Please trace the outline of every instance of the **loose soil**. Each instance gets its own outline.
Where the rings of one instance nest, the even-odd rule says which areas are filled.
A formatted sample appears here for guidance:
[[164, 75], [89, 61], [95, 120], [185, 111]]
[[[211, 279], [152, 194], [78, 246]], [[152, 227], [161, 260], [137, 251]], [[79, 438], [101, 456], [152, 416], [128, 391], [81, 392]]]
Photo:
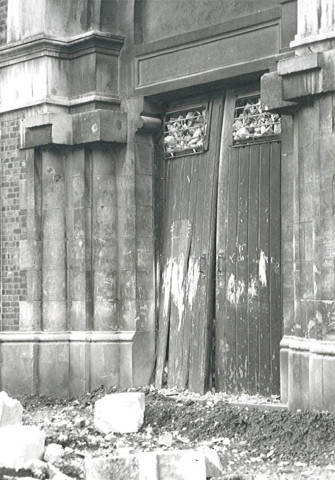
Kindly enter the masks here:
[[210, 393], [201, 396], [187, 392], [164, 390], [158, 391], [152, 387], [141, 389], [146, 395], [145, 422], [137, 434], [116, 434], [105, 436], [94, 429], [94, 402], [106, 394], [122, 390], [114, 388], [107, 391], [102, 387], [78, 400], [54, 400], [38, 397], [19, 398], [25, 407], [23, 423], [29, 425], [37, 425], [46, 432], [46, 444], [55, 443], [63, 445], [66, 455], [55, 464], [65, 473], [75, 478], [83, 478], [83, 464], [85, 455], [111, 455], [145, 451], [179, 449], [187, 449], [199, 446], [208, 446], [217, 450], [224, 466], [225, 475], [265, 474], [264, 478], [283, 479], [296, 479], [300, 478], [335, 480], [335, 415], [327, 412], [315, 412], [289, 411], [279, 404], [278, 400], [244, 396], [236, 397], [230, 395]]

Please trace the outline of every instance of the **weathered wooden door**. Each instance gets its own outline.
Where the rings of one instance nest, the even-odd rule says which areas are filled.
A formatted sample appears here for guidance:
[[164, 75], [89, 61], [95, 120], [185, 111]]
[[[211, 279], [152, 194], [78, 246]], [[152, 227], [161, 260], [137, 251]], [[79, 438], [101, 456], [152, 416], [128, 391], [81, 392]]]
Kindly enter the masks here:
[[209, 375], [214, 309], [214, 285], [215, 237], [217, 182], [222, 116], [223, 94], [210, 99], [201, 99], [193, 104], [168, 105], [164, 130], [164, 160], [157, 158], [156, 198], [160, 200], [156, 208], [156, 235], [159, 240], [159, 253], [158, 266], [160, 283], [159, 296], [159, 319], [157, 344], [156, 385], [160, 387], [163, 383], [164, 369], [168, 370], [168, 387], [187, 387], [195, 391], [203, 392], [207, 385]]
[[279, 393], [279, 345], [281, 334], [280, 215], [280, 119], [276, 116], [260, 113], [259, 101], [255, 97], [238, 101], [234, 92], [227, 92], [223, 130], [218, 199], [216, 262], [216, 388], [224, 391], [258, 393], [266, 395]]

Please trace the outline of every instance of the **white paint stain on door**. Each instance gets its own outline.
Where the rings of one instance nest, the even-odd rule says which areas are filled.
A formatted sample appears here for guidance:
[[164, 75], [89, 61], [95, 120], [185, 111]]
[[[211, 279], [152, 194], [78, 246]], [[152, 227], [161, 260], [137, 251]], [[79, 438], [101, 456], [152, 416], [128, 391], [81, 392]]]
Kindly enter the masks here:
[[261, 286], [266, 287], [267, 285], [266, 268], [266, 264], [268, 261], [268, 259], [263, 251], [262, 250], [260, 254], [259, 265], [259, 279]]

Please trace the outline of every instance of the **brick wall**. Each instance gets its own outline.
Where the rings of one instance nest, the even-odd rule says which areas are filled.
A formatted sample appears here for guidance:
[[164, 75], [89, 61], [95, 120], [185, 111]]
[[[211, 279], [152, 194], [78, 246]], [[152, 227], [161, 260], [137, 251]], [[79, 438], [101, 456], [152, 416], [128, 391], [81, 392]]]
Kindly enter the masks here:
[[1, 317], [0, 330], [17, 330], [19, 326], [19, 302], [26, 299], [27, 290], [26, 281], [26, 271], [20, 271], [19, 258], [19, 248], [20, 240], [26, 237], [26, 209], [20, 208], [20, 191], [22, 197], [22, 188], [26, 175], [25, 154], [18, 149], [19, 135], [19, 123], [22, 113], [16, 112], [2, 116], [0, 123], [0, 145], [1, 167], [1, 232], [0, 236], [1, 260]]
[[6, 25], [7, 21], [7, 8], [8, 0], [0, 0], [0, 45], [6, 43], [7, 27]]

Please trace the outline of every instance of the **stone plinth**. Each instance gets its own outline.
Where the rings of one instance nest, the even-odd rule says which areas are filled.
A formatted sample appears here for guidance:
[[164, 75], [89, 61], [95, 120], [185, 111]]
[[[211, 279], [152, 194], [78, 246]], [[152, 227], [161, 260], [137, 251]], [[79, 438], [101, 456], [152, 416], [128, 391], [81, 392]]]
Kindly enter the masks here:
[[[93, 332], [25, 333], [0, 333], [0, 348], [2, 359], [0, 367], [1, 388], [12, 395], [29, 394], [41, 394], [51, 397], [69, 397], [80, 396], [101, 385], [108, 387], [115, 385], [130, 387], [136, 385], [136, 361], [141, 366], [140, 358], [136, 358], [135, 354], [137, 341], [135, 332]], [[145, 379], [143, 383], [149, 383], [151, 371], [147, 367]], [[150, 346], [150, 334], [147, 334], [146, 344]]]

